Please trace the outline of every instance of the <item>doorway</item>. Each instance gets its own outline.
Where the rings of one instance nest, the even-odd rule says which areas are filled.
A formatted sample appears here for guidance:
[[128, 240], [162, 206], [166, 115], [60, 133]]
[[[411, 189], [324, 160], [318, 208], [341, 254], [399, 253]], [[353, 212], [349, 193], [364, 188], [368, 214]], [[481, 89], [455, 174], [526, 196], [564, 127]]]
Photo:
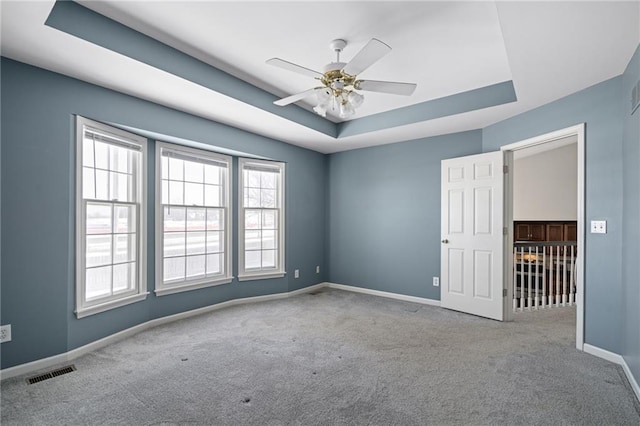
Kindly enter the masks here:
[[[514, 175], [515, 157], [524, 152], [542, 152], [546, 150], [557, 148], [570, 143], [575, 143], [577, 160], [576, 169], [576, 184], [577, 254], [575, 265], [575, 292], [576, 314], [576, 346], [579, 350], [583, 350], [584, 338], [584, 202], [584, 181], [585, 139], [584, 124], [575, 126], [501, 147], [509, 173], [505, 174], [505, 198], [504, 221], [507, 233], [504, 261], [503, 260], [505, 282], [507, 293], [507, 301], [512, 301], [514, 297], [514, 260], [513, 251], [515, 231], [513, 226], [514, 218], [514, 201], [516, 197], [514, 183]], [[506, 320], [512, 320], [514, 315], [512, 309], [506, 309]]]

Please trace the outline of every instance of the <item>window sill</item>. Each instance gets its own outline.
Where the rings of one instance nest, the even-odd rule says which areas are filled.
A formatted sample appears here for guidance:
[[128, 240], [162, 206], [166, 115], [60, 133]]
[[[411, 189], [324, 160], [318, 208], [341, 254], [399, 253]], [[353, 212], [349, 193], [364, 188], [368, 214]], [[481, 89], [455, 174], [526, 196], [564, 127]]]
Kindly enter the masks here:
[[208, 287], [226, 284], [231, 283], [234, 277], [224, 277], [218, 279], [194, 282], [192, 283], [181, 285], [179, 284], [171, 286], [172, 285], [165, 285], [156, 289], [155, 292], [156, 296], [162, 296], [187, 291], [205, 288]]
[[260, 280], [265, 279], [281, 278], [285, 276], [287, 272], [274, 272], [272, 273], [263, 273], [251, 274], [239, 275], [238, 277], [238, 281]]
[[138, 294], [107, 302], [87, 307], [84, 307], [76, 310], [76, 317], [79, 319], [92, 315], [141, 301], [146, 299], [148, 292], [143, 292], [145, 293]]

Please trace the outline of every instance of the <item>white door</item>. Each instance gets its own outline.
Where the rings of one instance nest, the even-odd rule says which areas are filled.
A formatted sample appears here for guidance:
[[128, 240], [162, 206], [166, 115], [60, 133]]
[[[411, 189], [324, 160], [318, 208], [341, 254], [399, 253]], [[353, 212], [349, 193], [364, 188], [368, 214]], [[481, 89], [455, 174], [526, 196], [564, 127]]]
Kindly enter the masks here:
[[441, 204], [441, 306], [447, 308], [497, 320], [503, 320], [504, 311], [503, 282], [503, 255], [505, 236], [503, 232], [503, 196], [504, 180], [503, 167], [504, 161], [503, 152], [499, 151], [479, 155], [443, 160], [441, 170], [442, 175]]

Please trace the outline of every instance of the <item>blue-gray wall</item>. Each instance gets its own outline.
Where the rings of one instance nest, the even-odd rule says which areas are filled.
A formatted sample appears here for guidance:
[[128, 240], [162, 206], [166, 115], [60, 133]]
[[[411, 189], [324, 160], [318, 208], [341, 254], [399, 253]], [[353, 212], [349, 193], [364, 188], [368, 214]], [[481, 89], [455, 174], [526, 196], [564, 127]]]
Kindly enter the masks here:
[[328, 171], [328, 246], [329, 278], [331, 282], [439, 300], [440, 290], [432, 285], [432, 276], [440, 276], [440, 167], [442, 159], [480, 153], [482, 148], [481, 131], [472, 131], [332, 154], [329, 158]]
[[632, 88], [640, 79], [640, 45], [636, 51], [622, 78], [623, 151], [623, 214], [622, 289], [622, 336], [623, 344], [621, 353], [636, 379], [640, 383], [640, 166], [640, 107], [631, 116], [630, 101]]
[[483, 129], [483, 150], [487, 152], [497, 150], [503, 145], [582, 123], [586, 123], [585, 171], [586, 175], [585, 189], [586, 197], [585, 225], [593, 219], [607, 220], [607, 234], [592, 234], [585, 232], [585, 342], [616, 353], [621, 353], [622, 343], [620, 330], [622, 325], [621, 308], [622, 287], [621, 283], [622, 225], [622, 162], [621, 77], [617, 77], [541, 107], [503, 121]]
[[[1, 248], [2, 256], [0, 322], [12, 325], [12, 341], [1, 345], [1, 367], [5, 368], [62, 353], [148, 320], [189, 310], [236, 298], [291, 291], [325, 281], [324, 240], [325, 158], [322, 154], [245, 132], [155, 104], [3, 58], [1, 64], [2, 163], [0, 168], [2, 185], [1, 218]], [[230, 284], [159, 297], [151, 293], [147, 300], [78, 320], [73, 313], [75, 303], [74, 264], [74, 151], [74, 113], [98, 120], [172, 136], [279, 160], [286, 162], [286, 267], [289, 274], [284, 278]], [[154, 287], [153, 234], [154, 224], [153, 209], [149, 209], [149, 230], [148, 289], [152, 292]], [[150, 185], [153, 181], [153, 161], [149, 161]], [[293, 269], [300, 269], [300, 279], [293, 279]], [[153, 158], [154, 141], [150, 141], [149, 156]], [[153, 205], [153, 186], [149, 187], [150, 205]], [[315, 274], [315, 266], [320, 264], [322, 273]]]

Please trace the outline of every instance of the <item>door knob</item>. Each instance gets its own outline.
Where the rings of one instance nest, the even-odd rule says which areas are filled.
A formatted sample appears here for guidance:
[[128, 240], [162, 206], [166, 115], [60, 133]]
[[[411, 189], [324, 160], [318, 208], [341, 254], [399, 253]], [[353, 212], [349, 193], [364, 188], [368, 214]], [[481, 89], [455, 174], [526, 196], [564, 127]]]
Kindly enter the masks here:
[[444, 239], [441, 241], [444, 245], [445, 244], [449, 243], [448, 239]]

